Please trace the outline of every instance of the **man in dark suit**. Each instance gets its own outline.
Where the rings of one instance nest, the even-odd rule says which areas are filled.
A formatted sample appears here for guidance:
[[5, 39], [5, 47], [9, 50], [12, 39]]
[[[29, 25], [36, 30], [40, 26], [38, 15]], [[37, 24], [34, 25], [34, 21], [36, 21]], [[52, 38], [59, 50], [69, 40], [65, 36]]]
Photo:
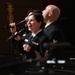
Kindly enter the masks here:
[[[55, 5], [48, 5], [45, 9], [45, 11], [44, 9], [42, 14], [44, 18], [44, 21], [46, 24], [43, 30], [44, 30], [44, 32], [49, 39], [50, 41], [50, 43], [55, 44], [55, 43], [64, 42], [65, 40], [64, 35], [62, 29], [59, 29], [61, 28], [57, 26], [56, 23], [56, 22], [60, 15], [60, 11], [59, 7], [58, 7]], [[57, 45], [57, 47], [53, 45], [54, 46], [50, 45], [52, 46], [48, 45], [49, 47], [49, 58], [53, 59], [54, 58], [59, 59], [63, 58], [63, 55], [62, 50], [63, 52], [62, 48], [63, 49], [62, 47], [58, 47]]]

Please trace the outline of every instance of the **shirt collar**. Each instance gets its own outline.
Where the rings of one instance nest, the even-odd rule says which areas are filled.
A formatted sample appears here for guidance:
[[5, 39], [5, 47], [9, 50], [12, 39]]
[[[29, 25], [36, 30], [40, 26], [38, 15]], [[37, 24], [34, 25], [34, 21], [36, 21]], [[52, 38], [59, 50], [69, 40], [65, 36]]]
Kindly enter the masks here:
[[49, 26], [49, 24], [50, 26], [52, 22], [53, 24], [53, 21], [45, 25], [45, 28]]
[[42, 29], [41, 29], [35, 33], [32, 33], [32, 36], [35, 37], [38, 33], [42, 31]]

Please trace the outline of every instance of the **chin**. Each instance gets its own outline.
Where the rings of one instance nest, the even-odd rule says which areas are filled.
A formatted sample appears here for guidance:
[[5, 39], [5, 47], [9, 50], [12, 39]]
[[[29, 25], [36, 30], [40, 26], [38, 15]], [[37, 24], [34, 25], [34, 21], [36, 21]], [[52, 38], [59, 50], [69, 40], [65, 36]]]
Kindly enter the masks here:
[[31, 31], [30, 27], [28, 30]]

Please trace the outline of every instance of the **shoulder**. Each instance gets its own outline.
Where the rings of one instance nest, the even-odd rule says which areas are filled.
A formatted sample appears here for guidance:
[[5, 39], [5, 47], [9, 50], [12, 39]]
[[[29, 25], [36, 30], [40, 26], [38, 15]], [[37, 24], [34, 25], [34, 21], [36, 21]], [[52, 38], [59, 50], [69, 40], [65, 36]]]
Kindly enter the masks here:
[[22, 39], [24, 39], [30, 37], [31, 33], [30, 31], [29, 33], [25, 33], [22, 35]]
[[48, 38], [44, 32], [42, 31], [37, 35], [41, 41], [42, 38], [42, 40], [47, 39], [48, 39]]

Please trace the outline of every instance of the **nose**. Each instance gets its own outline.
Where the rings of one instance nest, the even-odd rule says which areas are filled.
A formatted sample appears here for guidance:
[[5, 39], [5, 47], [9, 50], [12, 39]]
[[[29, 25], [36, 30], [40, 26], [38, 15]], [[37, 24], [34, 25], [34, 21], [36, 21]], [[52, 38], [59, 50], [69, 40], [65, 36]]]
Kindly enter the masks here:
[[26, 23], [30, 24], [32, 22], [29, 21]]
[[31, 24], [31, 22], [29, 20], [27, 23], [27, 26], [30, 26]]
[[44, 9], [42, 12], [43, 15], [44, 11]]

